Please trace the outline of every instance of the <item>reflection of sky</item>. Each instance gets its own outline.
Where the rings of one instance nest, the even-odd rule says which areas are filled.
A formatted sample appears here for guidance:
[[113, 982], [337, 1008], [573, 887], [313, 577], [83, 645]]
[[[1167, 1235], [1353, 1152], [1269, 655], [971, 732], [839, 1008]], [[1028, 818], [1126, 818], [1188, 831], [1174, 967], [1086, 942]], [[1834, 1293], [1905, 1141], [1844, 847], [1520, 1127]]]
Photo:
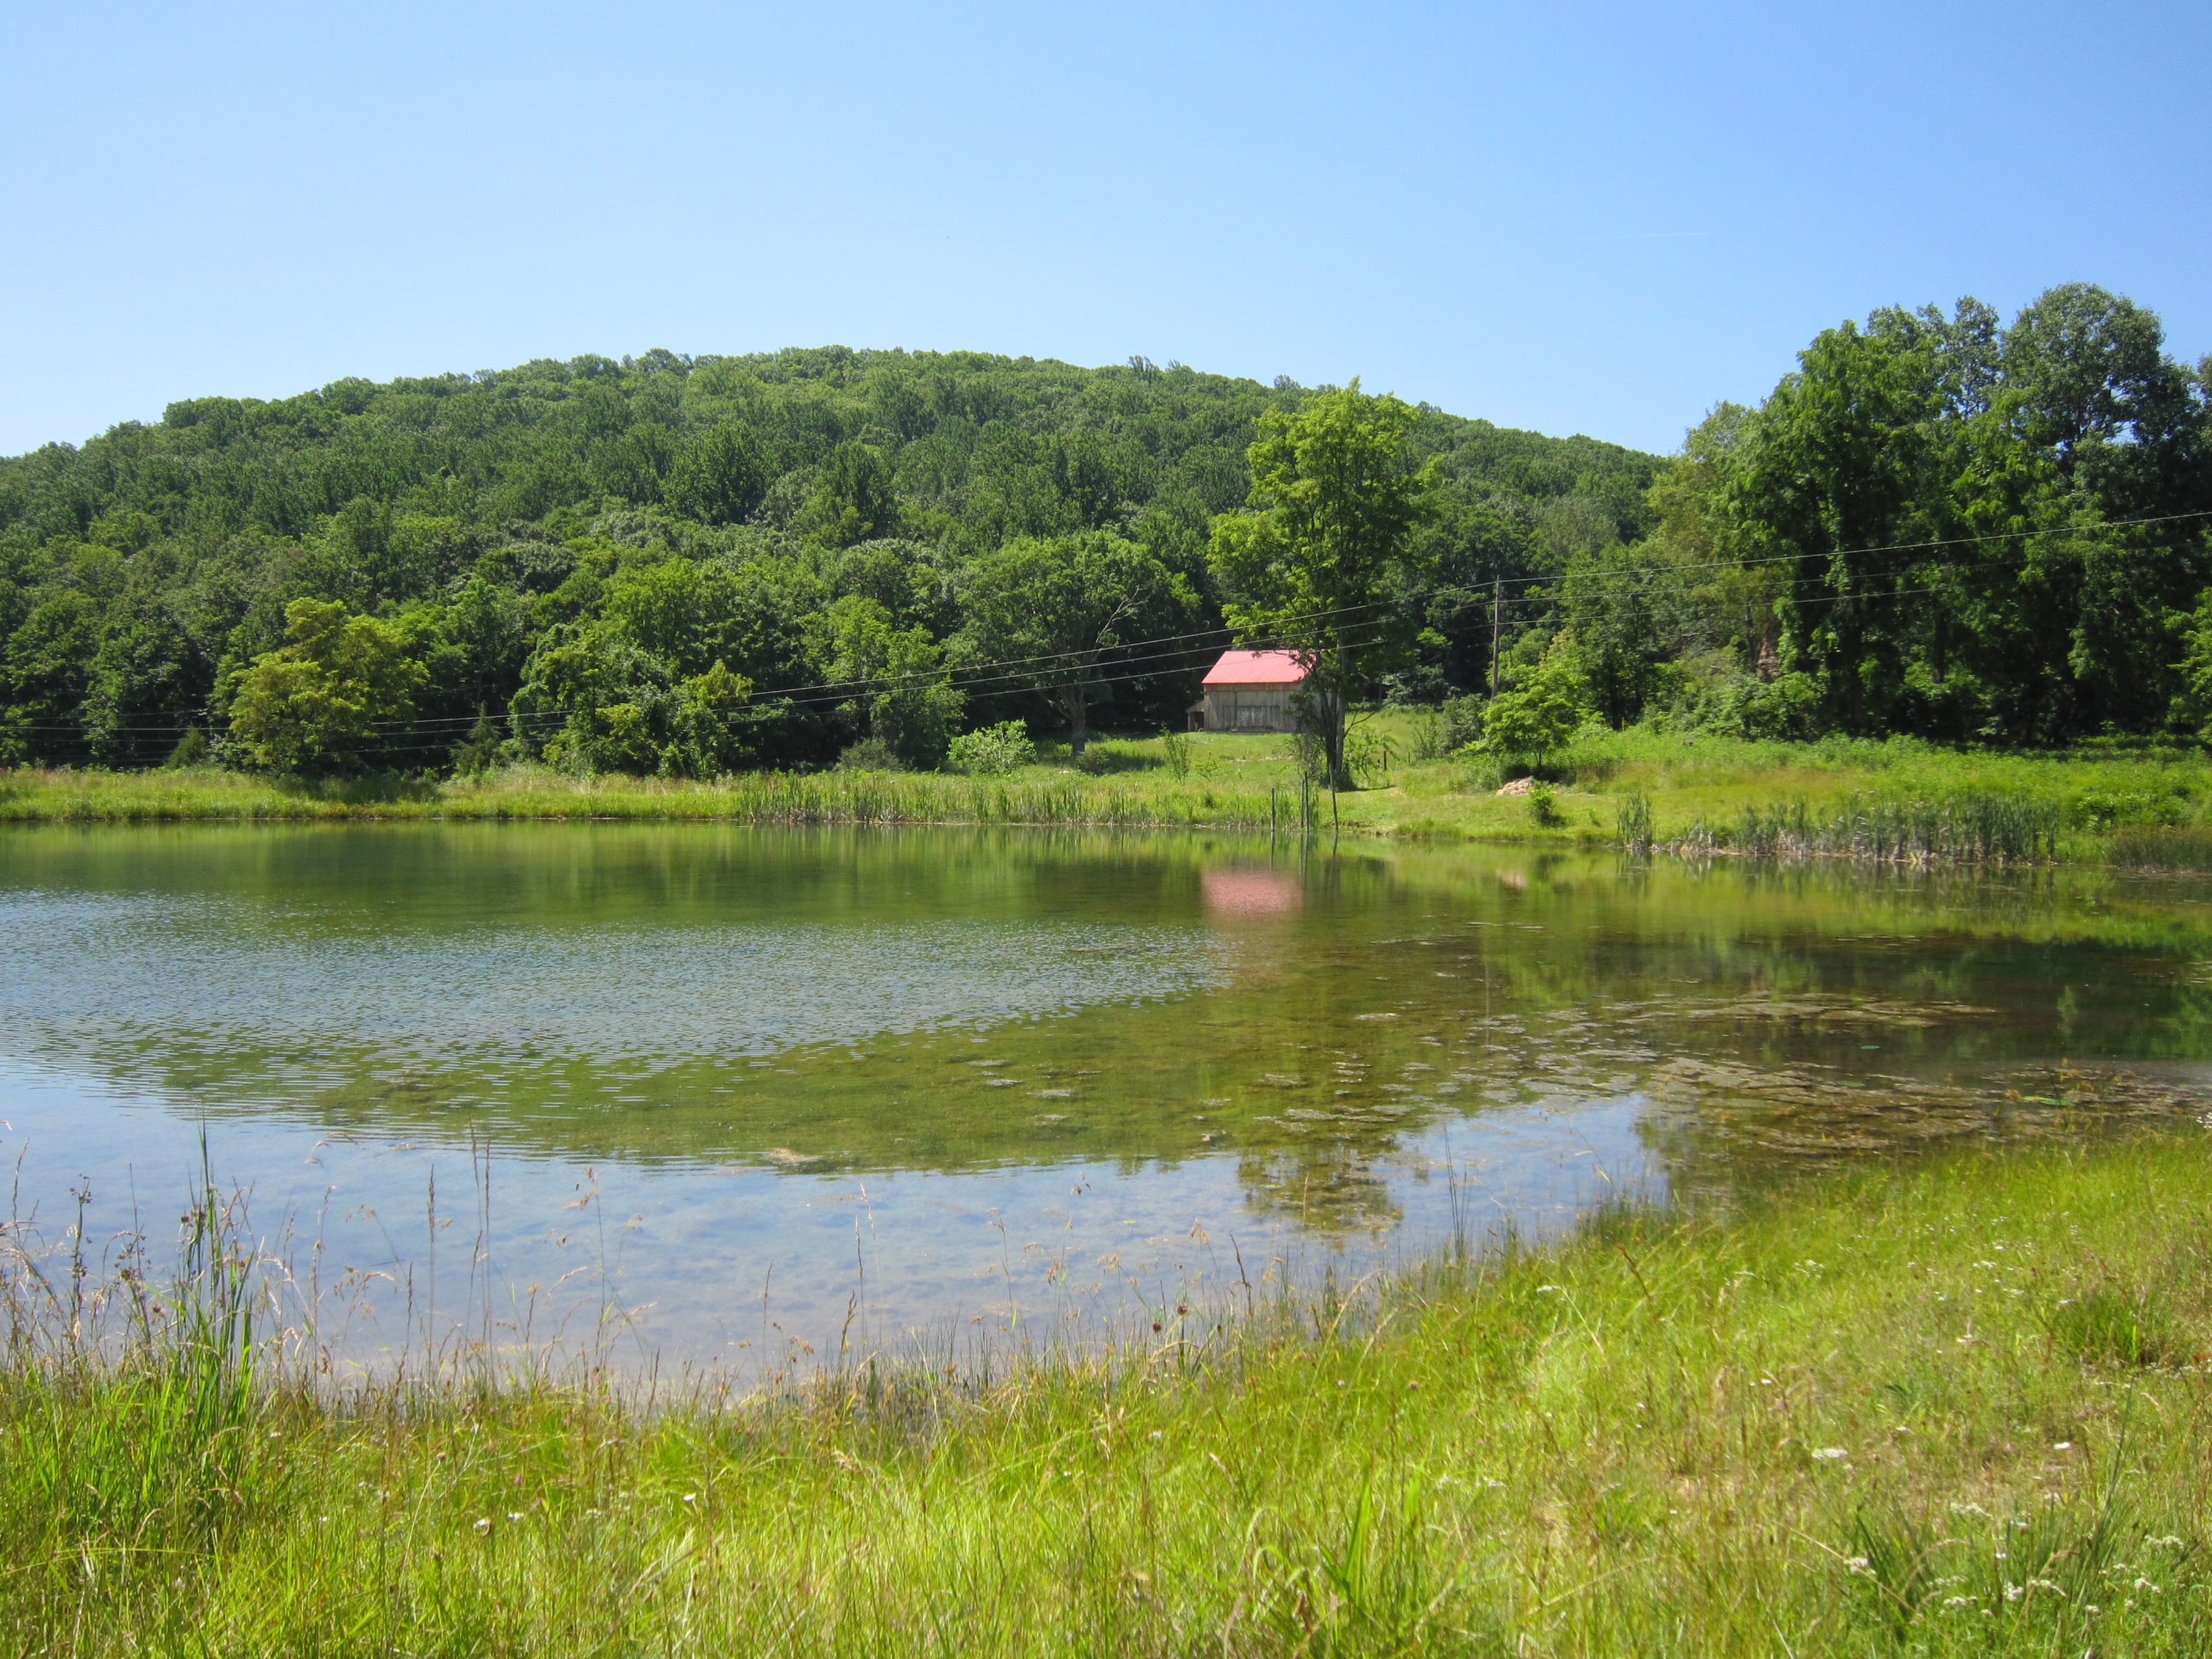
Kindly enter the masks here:
[[[1383, 1186], [1399, 1220], [1390, 1231], [1323, 1239], [1306, 1231], [1293, 1207], [1256, 1205], [1233, 1152], [1170, 1163], [1064, 1163], [968, 1171], [814, 1174], [743, 1167], [593, 1165], [567, 1158], [493, 1159], [489, 1236], [496, 1341], [560, 1342], [570, 1355], [590, 1354], [603, 1307], [616, 1310], [611, 1364], [726, 1364], [742, 1372], [803, 1342], [818, 1362], [848, 1340], [864, 1352], [963, 1351], [978, 1340], [1044, 1345], [1120, 1334], [1178, 1300], [1207, 1309], [1241, 1302], [1240, 1274], [1260, 1285], [1330, 1267], [1355, 1275], [1442, 1242], [1461, 1227], [1480, 1240], [1509, 1226], [1524, 1239], [1556, 1234], [1594, 1200], [1627, 1192], [1664, 1196], [1637, 1133], [1640, 1103], [1613, 1099], [1567, 1111], [1527, 1109], [1453, 1120], [1404, 1137], [1366, 1171]], [[469, 1147], [447, 1141], [328, 1136], [282, 1115], [210, 1123], [210, 1152], [221, 1183], [246, 1189], [255, 1231], [289, 1263], [301, 1304], [318, 1285], [320, 1334], [352, 1363], [373, 1365], [405, 1345], [409, 1300], [435, 1332], [479, 1331], [482, 1304], [468, 1280], [471, 1257], [485, 1231]], [[87, 1237], [99, 1245], [150, 1217], [157, 1250], [198, 1164], [198, 1126], [173, 1109], [64, 1074], [0, 1069], [0, 1155], [16, 1159], [39, 1231], [57, 1242], [75, 1216], [70, 1189], [88, 1183]], [[433, 1177], [440, 1219], [435, 1255], [428, 1248]]]
[[63, 1057], [95, 1054], [111, 1069], [122, 1051], [149, 1042], [301, 1048], [374, 1047], [392, 1062], [538, 1063], [556, 1058], [646, 1061], [750, 1055], [1188, 994], [1223, 981], [1223, 947], [1199, 928], [1025, 920], [872, 921], [821, 927], [779, 924], [493, 927], [372, 936], [249, 927], [243, 906], [148, 895], [121, 898], [35, 892], [0, 895], [0, 1045]]
[[[1896, 908], [1882, 937], [1802, 928], [1833, 896], [1669, 869], [1621, 880], [1609, 862], [1547, 873], [1472, 853], [1418, 892], [1400, 883], [1411, 855], [1273, 866], [1250, 855], [1204, 860], [1188, 840], [1024, 863], [1051, 843], [933, 836], [775, 837], [541, 834], [27, 838], [23, 886], [0, 896], [0, 1117], [52, 1238], [88, 1176], [94, 1233], [176, 1212], [203, 1111], [219, 1174], [252, 1186], [258, 1224], [325, 1240], [320, 1283], [372, 1273], [348, 1352], [372, 1357], [412, 1285], [424, 1305], [430, 1178], [441, 1194], [438, 1309], [450, 1315], [475, 1236], [468, 1146], [494, 1143], [492, 1256], [502, 1315], [537, 1297], [536, 1334], [586, 1346], [600, 1301], [638, 1310], [645, 1345], [673, 1360], [757, 1354], [790, 1334], [829, 1352], [841, 1333], [895, 1347], [919, 1330], [1043, 1339], [1162, 1302], [1224, 1294], [1237, 1262], [1361, 1271], [1464, 1224], [1542, 1233], [1620, 1184], [1702, 1194], [1760, 1170], [1961, 1135], [2021, 1133], [2034, 1112], [2075, 1134], [2074, 1083], [2040, 1074], [2094, 1031], [2112, 1055], [2191, 1044], [2149, 955], [1939, 933]], [[2087, 1112], [2168, 1112], [2157, 1091], [2104, 1081]], [[2077, 1027], [2054, 1036], [2048, 1010], [2062, 989]]]

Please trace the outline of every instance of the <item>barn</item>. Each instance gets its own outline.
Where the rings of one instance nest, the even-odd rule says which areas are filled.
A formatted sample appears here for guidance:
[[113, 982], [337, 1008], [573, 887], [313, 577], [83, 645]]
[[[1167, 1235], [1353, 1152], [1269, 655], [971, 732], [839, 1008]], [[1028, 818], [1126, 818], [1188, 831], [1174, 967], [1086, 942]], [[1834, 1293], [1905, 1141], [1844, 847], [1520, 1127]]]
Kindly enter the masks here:
[[1203, 679], [1201, 697], [1188, 711], [1191, 730], [1289, 732], [1297, 729], [1291, 701], [1308, 675], [1308, 667], [1297, 653], [1281, 650], [1232, 649], [1224, 653]]

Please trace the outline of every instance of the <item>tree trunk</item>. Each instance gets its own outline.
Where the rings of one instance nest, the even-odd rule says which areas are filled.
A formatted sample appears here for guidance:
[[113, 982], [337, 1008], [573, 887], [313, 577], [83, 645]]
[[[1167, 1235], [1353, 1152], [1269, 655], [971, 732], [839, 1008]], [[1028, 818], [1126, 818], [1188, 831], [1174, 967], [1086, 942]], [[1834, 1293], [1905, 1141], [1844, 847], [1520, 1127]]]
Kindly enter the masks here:
[[1331, 690], [1322, 690], [1316, 700], [1322, 720], [1328, 786], [1332, 792], [1353, 790], [1357, 787], [1348, 769], [1346, 757], [1347, 729], [1348, 702]]
[[1069, 722], [1071, 761], [1079, 763], [1085, 749], [1089, 734], [1087, 721], [1087, 694], [1079, 684], [1064, 690], [1061, 696], [1062, 708]]
[[1335, 672], [1317, 687], [1318, 712], [1322, 717], [1328, 787], [1333, 793], [1357, 789], [1346, 757], [1351, 678], [1350, 653], [1340, 639], [1334, 650]]

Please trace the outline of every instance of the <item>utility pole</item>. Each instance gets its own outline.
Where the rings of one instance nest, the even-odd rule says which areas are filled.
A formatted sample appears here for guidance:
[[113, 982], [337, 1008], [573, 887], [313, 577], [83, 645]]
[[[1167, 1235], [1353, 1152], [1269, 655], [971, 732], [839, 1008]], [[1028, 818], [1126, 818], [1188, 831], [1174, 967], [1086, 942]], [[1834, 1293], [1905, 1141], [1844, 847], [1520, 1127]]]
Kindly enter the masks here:
[[1493, 576], [1492, 636], [1489, 681], [1489, 693], [1494, 698], [1498, 693], [1500, 645], [1502, 625], [1502, 574]]

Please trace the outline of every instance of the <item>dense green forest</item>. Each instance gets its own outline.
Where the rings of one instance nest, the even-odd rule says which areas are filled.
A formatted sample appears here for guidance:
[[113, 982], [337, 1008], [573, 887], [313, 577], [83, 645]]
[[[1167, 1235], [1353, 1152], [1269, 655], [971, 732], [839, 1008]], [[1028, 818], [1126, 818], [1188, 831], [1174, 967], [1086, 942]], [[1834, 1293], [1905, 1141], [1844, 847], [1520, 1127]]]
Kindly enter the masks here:
[[[1200, 667], [1225, 641], [1206, 553], [1212, 518], [1244, 502], [1256, 419], [1306, 394], [1144, 362], [1094, 370], [1025, 359], [826, 349], [740, 358], [592, 359], [383, 385], [347, 380], [282, 402], [208, 398], [171, 405], [162, 420], [0, 462], [0, 754], [11, 760], [135, 766], [163, 761], [191, 731], [227, 735], [242, 674], [266, 653], [367, 653], [408, 709], [407, 720], [364, 719], [350, 758], [404, 767], [474, 763], [489, 744], [590, 767], [702, 773], [750, 765], [822, 765], [868, 738], [910, 763], [929, 763], [951, 726], [1016, 717], [1059, 721], [1049, 675], [953, 666], [1080, 652], [1097, 723], [1152, 727], [1179, 721]], [[1561, 568], [1572, 550], [1644, 534], [1656, 459], [1588, 439], [1554, 440], [1421, 410], [1413, 443], [1437, 459], [1437, 511], [1424, 526], [1422, 605], [1438, 626], [1400, 694], [1438, 696], [1487, 670], [1490, 581]], [[304, 597], [332, 608], [288, 631], [288, 605]], [[270, 744], [261, 760], [324, 761]]]
[[[143, 766], [198, 754], [278, 769], [471, 769], [520, 758], [586, 769], [710, 775], [754, 766], [937, 765], [957, 732], [1017, 718], [1042, 732], [1175, 726], [1231, 620], [1298, 615], [1237, 589], [1261, 568], [1231, 528], [1262, 507], [1290, 524], [1303, 497], [1291, 422], [1328, 401], [1285, 380], [1269, 386], [1146, 362], [1089, 370], [1048, 361], [833, 349], [744, 357], [595, 358], [383, 385], [351, 380], [275, 403], [211, 398], [0, 464], [0, 763]], [[1669, 459], [1368, 399], [1405, 475], [1389, 544], [1365, 549], [1358, 635], [1351, 695], [1431, 702], [1492, 691], [1493, 600], [1503, 601], [1502, 687], [1616, 726], [1644, 719], [1765, 735], [1899, 732], [2017, 746], [2103, 733], [2198, 732], [2212, 717], [2212, 473], [2205, 375], [2171, 361], [2155, 315], [2094, 287], [2052, 289], [2005, 327], [1986, 306], [1883, 311], [1822, 334], [1759, 408], [1718, 407]], [[1279, 592], [1345, 593], [1304, 579]]]

